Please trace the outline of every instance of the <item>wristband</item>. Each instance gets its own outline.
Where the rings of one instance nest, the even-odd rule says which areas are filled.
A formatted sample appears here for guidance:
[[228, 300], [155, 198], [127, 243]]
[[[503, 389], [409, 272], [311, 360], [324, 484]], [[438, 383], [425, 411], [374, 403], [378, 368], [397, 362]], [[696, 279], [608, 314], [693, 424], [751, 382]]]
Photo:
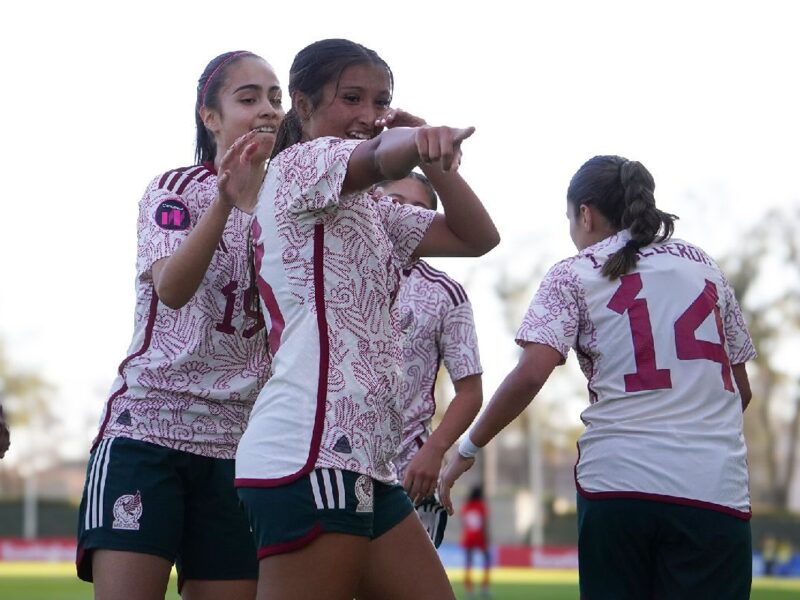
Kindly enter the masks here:
[[480, 449], [480, 448], [473, 443], [470, 438], [469, 434], [463, 438], [459, 444], [458, 448], [458, 452], [462, 457], [470, 459], [470, 458], [474, 458]]

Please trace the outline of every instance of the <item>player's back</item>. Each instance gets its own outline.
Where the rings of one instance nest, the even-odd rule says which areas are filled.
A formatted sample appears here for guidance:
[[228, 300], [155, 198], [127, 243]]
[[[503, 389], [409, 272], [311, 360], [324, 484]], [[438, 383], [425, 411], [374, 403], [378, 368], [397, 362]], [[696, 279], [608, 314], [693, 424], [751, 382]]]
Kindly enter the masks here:
[[731, 365], [752, 358], [752, 347], [730, 287], [715, 263], [700, 249], [679, 239], [643, 247], [634, 270], [613, 281], [602, 275], [601, 268], [607, 258], [626, 241], [617, 236], [581, 252], [571, 265], [585, 303], [581, 308], [577, 350], [589, 383], [592, 405], [581, 414], [587, 428], [579, 443], [580, 457], [577, 472], [579, 486], [586, 492], [636, 491], [718, 504], [741, 511], [748, 511], [746, 453], [743, 439], [741, 398], [732, 377]]

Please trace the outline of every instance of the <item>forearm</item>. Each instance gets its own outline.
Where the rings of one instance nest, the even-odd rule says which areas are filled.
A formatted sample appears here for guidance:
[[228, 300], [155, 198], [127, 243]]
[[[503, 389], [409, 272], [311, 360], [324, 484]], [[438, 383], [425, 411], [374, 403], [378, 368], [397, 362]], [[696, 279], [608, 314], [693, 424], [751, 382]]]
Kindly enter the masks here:
[[425, 443], [440, 451], [442, 455], [451, 447], [468, 428], [478, 414], [482, 403], [482, 396], [479, 390], [467, 390], [456, 394], [450, 403], [440, 424]]
[[438, 194], [442, 204], [447, 227], [451, 230], [454, 235], [477, 254], [484, 254], [496, 246], [500, 240], [500, 236], [491, 218], [479, 198], [468, 184], [457, 171], [443, 171], [439, 165], [426, 165], [422, 164], [421, 169], [431, 182]]
[[519, 364], [503, 381], [493, 396], [484, 412], [472, 428], [470, 432], [470, 439], [477, 447], [484, 447], [504, 428], [522, 413], [542, 387], [543, 383], [528, 377]]
[[191, 299], [201, 284], [221, 238], [232, 208], [216, 199], [200, 219], [193, 230], [173, 254], [152, 270], [155, 288], [160, 300], [166, 305], [174, 309], [181, 308]]

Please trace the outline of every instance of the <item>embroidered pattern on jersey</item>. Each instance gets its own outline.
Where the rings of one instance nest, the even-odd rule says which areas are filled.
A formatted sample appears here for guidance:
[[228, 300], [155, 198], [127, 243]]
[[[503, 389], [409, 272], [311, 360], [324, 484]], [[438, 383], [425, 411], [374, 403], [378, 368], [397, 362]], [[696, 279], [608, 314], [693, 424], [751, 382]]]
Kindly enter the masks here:
[[[394, 304], [401, 268], [416, 247], [434, 216], [428, 211], [373, 199], [366, 193], [339, 195], [350, 155], [359, 142], [325, 137], [290, 147], [271, 161], [253, 222], [259, 288], [265, 315], [270, 321], [269, 336], [273, 357], [273, 375], [259, 398], [237, 454], [237, 481], [255, 479], [291, 480], [315, 467], [350, 470], [391, 484], [397, 478], [391, 461], [400, 442], [402, 425], [397, 391], [400, 383], [399, 314]], [[290, 438], [272, 425], [277, 413], [284, 423], [293, 423], [307, 434]], [[309, 420], [313, 418], [313, 434], [309, 430]]]
[[248, 246], [251, 217], [236, 209], [231, 212], [221, 240], [197, 293], [182, 309], [173, 310], [160, 303], [153, 287], [151, 268], [153, 263], [174, 253], [217, 196], [216, 177], [206, 166], [196, 165], [167, 172], [150, 182], [139, 207], [135, 321], [133, 339], [111, 390], [95, 445], [103, 439], [121, 436], [152, 443], [173, 449], [218, 458], [234, 458], [237, 443], [245, 429], [251, 408], [269, 373], [269, 358], [263, 333], [263, 316], [251, 307], [250, 275]]
[[[530, 342], [548, 345], [566, 357], [570, 347], [574, 348], [588, 383], [591, 404], [581, 415], [586, 428], [578, 443], [579, 457], [575, 470], [577, 490], [586, 497], [648, 497], [709, 508], [747, 519], [750, 513], [746, 449], [742, 433], [741, 396], [731, 383], [730, 366], [755, 358], [755, 351], [733, 291], [717, 266], [702, 250], [681, 240], [673, 239], [642, 248], [634, 271], [614, 281], [602, 276], [601, 268], [607, 258], [631, 238], [625, 230], [551, 267], [537, 291], [516, 335], [518, 343]], [[674, 468], [688, 460], [689, 451], [692, 464], [703, 465], [703, 470]]]
[[129, 495], [122, 495], [114, 502], [113, 511], [114, 520], [112, 524], [112, 529], [131, 530], [139, 530], [140, 526], [138, 522], [142, 515], [143, 511], [142, 501], [140, 492], [137, 490], [136, 494]]
[[437, 407], [433, 393], [440, 364], [443, 360], [452, 381], [457, 381], [465, 377], [482, 373], [472, 308], [464, 288], [445, 273], [432, 267], [423, 260], [418, 260], [403, 269], [398, 299], [403, 337], [403, 378], [400, 389], [404, 422], [403, 439], [397, 456], [394, 461], [401, 477], [420, 445], [417, 440], [426, 439], [429, 433], [430, 421]]

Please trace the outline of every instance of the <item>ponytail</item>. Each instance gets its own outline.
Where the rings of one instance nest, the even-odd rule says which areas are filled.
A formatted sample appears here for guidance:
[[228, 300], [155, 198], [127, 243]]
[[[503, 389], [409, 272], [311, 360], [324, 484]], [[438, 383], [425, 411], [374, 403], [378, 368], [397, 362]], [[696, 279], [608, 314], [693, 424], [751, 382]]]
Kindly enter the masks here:
[[276, 138], [271, 155], [271, 159], [287, 148], [301, 141], [303, 133], [302, 124], [295, 108], [293, 106], [285, 115], [276, 133]]
[[613, 280], [631, 271], [637, 263], [639, 250], [655, 241], [662, 242], [670, 238], [674, 231], [674, 221], [679, 217], [656, 208], [654, 195], [655, 183], [651, 174], [641, 163], [616, 156], [596, 156], [583, 165], [572, 179], [568, 192], [568, 199], [575, 208], [583, 204], [594, 205], [616, 230], [630, 229], [631, 238], [622, 248], [610, 256], [602, 267], [602, 274]]

